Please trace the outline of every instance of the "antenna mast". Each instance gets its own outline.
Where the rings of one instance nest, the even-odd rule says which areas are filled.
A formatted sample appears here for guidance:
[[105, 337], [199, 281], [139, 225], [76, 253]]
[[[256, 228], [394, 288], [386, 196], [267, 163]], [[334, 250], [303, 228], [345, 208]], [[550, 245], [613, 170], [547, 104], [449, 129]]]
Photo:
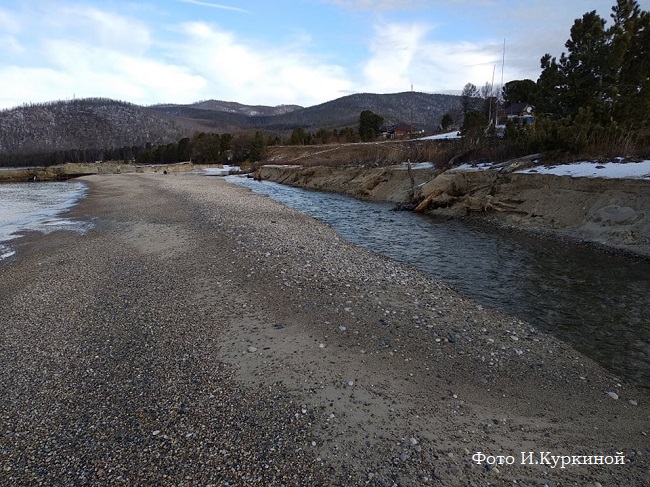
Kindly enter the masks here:
[[[492, 118], [492, 106], [493, 100], [497, 101], [498, 106], [498, 100], [495, 100], [494, 91], [494, 79], [496, 67], [496, 63], [493, 67], [492, 82], [491, 81], [490, 92], [488, 97], [489, 109], [489, 114], [488, 118], [491, 124], [493, 122], [491, 116]], [[497, 111], [498, 107], [495, 105], [495, 116], [494, 125], [497, 126]]]
[[506, 41], [504, 37], [503, 47], [502, 58], [501, 80], [501, 88], [499, 91], [497, 102], [497, 107], [495, 117], [498, 124], [498, 112], [499, 102], [504, 101], [501, 99], [502, 95], [504, 86], [504, 76], [505, 54], [505, 49]]

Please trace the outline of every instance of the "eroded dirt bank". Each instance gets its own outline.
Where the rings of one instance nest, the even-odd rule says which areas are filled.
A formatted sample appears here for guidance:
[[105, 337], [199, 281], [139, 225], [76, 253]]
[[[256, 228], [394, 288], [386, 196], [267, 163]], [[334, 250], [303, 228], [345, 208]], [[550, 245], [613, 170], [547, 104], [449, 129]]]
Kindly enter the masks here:
[[264, 165], [255, 173], [255, 177], [264, 180], [269, 180], [289, 185], [311, 189], [345, 194], [358, 198], [376, 201], [388, 201], [398, 203], [408, 203], [412, 201], [412, 196], [418, 187], [432, 180], [441, 171], [434, 169], [422, 169], [409, 171], [403, 166], [393, 166], [377, 168], [353, 167], [327, 167], [323, 166], [307, 167], [292, 165]]
[[471, 215], [518, 228], [546, 233], [601, 245], [650, 257], [650, 181], [637, 179], [578, 178], [539, 174], [500, 173], [493, 171], [450, 171], [442, 172], [431, 169], [407, 171], [404, 166], [381, 168], [345, 168], [285, 166], [262, 166], [255, 175], [259, 178], [311, 189], [343, 193], [359, 198], [417, 205], [417, 210], [437, 215], [464, 216]]

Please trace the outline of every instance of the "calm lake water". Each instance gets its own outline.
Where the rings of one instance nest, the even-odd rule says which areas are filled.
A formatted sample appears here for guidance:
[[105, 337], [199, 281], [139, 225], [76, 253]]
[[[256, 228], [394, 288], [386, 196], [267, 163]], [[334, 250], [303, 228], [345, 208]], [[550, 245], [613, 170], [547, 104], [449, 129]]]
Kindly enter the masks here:
[[555, 335], [616, 373], [650, 388], [650, 260], [610, 254], [588, 247], [557, 242], [452, 220], [442, 222], [419, 214], [392, 211], [392, 205], [364, 202], [340, 195], [310, 191], [270, 182], [261, 182], [241, 177], [229, 176], [226, 181], [247, 187], [323, 221], [349, 241], [407, 263], [449, 284], [478, 302], [526, 320], [538, 327]]
[[46, 233], [60, 229], [82, 231], [87, 227], [86, 223], [58, 216], [77, 202], [85, 193], [86, 187], [82, 182], [68, 181], [64, 182], [12, 183], [0, 184], [0, 261], [15, 254], [10, 241], [29, 231], [36, 231]]

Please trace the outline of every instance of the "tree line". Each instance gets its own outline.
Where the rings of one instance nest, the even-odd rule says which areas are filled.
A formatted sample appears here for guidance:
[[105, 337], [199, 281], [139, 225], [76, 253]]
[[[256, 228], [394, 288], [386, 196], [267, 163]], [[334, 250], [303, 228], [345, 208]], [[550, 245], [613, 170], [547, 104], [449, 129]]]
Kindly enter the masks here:
[[27, 154], [0, 154], [0, 167], [16, 167], [47, 166], [68, 163], [87, 163], [109, 161], [121, 161], [138, 165], [167, 164], [190, 161], [197, 164], [225, 164], [240, 165], [246, 162], [258, 162], [266, 156], [266, 148], [275, 145], [309, 145], [339, 143], [351, 143], [370, 140], [378, 135], [383, 118], [367, 110], [361, 113], [359, 128], [349, 127], [338, 129], [321, 128], [316, 131], [310, 131], [299, 127], [294, 129], [289, 136], [283, 138], [279, 135], [257, 131], [253, 133], [224, 134], [200, 132], [172, 143], [154, 145], [149, 143], [145, 145], [106, 149], [77, 149]]
[[[565, 45], [566, 49], [558, 58], [547, 53], [540, 59], [541, 73], [536, 81], [528, 79], [510, 81], [501, 88], [502, 109], [517, 103], [526, 103], [535, 107], [535, 124], [521, 124], [517, 119], [509, 122], [503, 135], [503, 143], [513, 154], [547, 152], [608, 157], [614, 155], [647, 155], [650, 139], [650, 13], [642, 10], [637, 0], [618, 0], [612, 8], [609, 23], [594, 10], [575, 20]], [[495, 115], [492, 109], [492, 96], [482, 97], [474, 85], [468, 84], [463, 91], [461, 101], [464, 114], [462, 133], [472, 135], [473, 141], [478, 142], [495, 132], [489, 114]]]

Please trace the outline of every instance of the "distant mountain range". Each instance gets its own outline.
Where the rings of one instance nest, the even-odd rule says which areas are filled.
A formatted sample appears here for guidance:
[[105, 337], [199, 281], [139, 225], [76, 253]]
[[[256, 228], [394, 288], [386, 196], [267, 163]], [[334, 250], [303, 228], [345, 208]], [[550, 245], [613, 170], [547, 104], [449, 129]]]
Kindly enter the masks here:
[[0, 111], [0, 154], [21, 154], [76, 149], [99, 149], [137, 146], [175, 142], [198, 131], [225, 133], [258, 130], [286, 134], [295, 128], [316, 131], [321, 128], [357, 127], [360, 113], [366, 109], [384, 117], [386, 123], [404, 122], [427, 131], [435, 130], [443, 114], [458, 107], [460, 97], [451, 95], [428, 94], [416, 92], [406, 92], [394, 94], [354, 94], [308, 108], [295, 105], [265, 106], [250, 106], [232, 102], [209, 100], [186, 105], [165, 104], [144, 107], [124, 102], [100, 98], [80, 99], [28, 105]]
[[295, 105], [282, 105], [277, 107], [249, 106], [212, 100], [188, 105], [157, 105], [149, 108], [170, 117], [175, 117], [189, 123], [202, 125], [223, 132], [228, 132], [234, 129], [243, 130], [259, 129], [273, 131], [289, 131], [299, 127], [309, 130], [341, 128], [358, 125], [359, 116], [362, 111], [369, 110], [383, 117], [387, 123], [405, 122], [425, 130], [435, 130], [445, 112], [458, 107], [461, 97], [452, 95], [429, 94], [417, 92], [406, 92], [393, 94], [354, 94], [321, 104], [306, 108]]

